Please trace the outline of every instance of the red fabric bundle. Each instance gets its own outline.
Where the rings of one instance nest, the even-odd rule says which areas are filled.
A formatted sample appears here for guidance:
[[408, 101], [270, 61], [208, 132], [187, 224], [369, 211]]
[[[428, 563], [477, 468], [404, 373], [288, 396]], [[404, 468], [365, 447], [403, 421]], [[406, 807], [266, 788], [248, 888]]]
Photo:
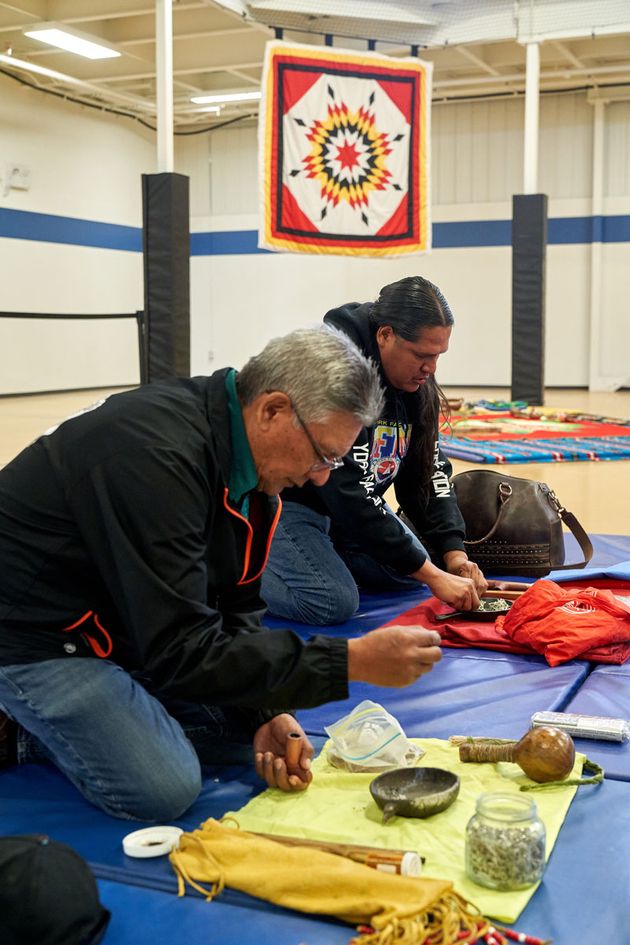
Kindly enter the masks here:
[[544, 655], [549, 665], [554, 666], [605, 645], [623, 644], [630, 650], [630, 607], [617, 598], [611, 591], [590, 586], [580, 590], [566, 589], [549, 580], [539, 580], [514, 603], [506, 615], [497, 618], [496, 627], [498, 631]]
[[630, 608], [614, 596], [630, 596], [630, 582], [607, 578], [559, 585], [547, 580], [539, 580], [514, 603], [507, 616], [499, 616], [495, 622], [476, 621], [470, 618], [455, 617], [447, 622], [434, 621], [435, 615], [448, 612], [448, 607], [435, 598], [431, 598], [390, 621], [386, 626], [401, 625], [419, 625], [439, 630], [444, 646], [459, 648], [471, 647], [523, 654], [538, 652], [543, 654], [550, 665], [554, 666], [576, 657], [596, 662], [620, 665], [630, 659]]

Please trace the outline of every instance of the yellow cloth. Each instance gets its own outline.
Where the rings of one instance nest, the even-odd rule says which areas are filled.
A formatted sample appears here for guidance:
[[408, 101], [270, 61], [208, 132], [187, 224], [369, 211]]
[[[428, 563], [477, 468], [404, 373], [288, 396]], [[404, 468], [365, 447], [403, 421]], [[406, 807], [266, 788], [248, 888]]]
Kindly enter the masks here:
[[[235, 819], [242, 830], [416, 851], [426, 858], [422, 876], [449, 878], [459, 894], [476, 905], [483, 914], [505, 922], [515, 921], [535, 891], [536, 886], [517, 891], [501, 892], [487, 889], [472, 882], [465, 874], [465, 828], [475, 809], [476, 798], [482, 793], [493, 791], [519, 792], [520, 784], [531, 783], [517, 765], [508, 763], [488, 764], [460, 763], [457, 747], [439, 739], [411, 739], [426, 751], [420, 765], [448, 769], [459, 775], [461, 782], [460, 793], [453, 805], [445, 811], [426, 819], [396, 817], [382, 825], [382, 814], [369, 794], [369, 783], [376, 775], [345, 772], [331, 766], [326, 759], [329, 742], [313, 764], [314, 779], [308, 790], [299, 794], [287, 794], [277, 790], [268, 790], [252, 800], [240, 810], [226, 815]], [[577, 787], [561, 785], [542, 789], [526, 795], [534, 800], [546, 828], [546, 857], [550, 854]], [[584, 756], [578, 753], [571, 777], [577, 777], [581, 772]]]
[[[432, 945], [463, 945], [474, 942], [487, 925], [475, 913], [471, 913], [447, 880], [412, 878], [383, 873], [345, 858], [313, 849], [290, 847], [208, 820], [199, 829], [180, 838], [179, 847], [170, 854], [170, 860], [178, 876], [179, 894], [184, 895], [186, 882], [211, 899], [227, 886], [282, 906], [312, 914], [334, 915], [351, 924], [369, 923], [372, 929], [363, 931], [353, 940], [361, 945], [421, 945], [430, 934]], [[466, 937], [459, 937], [462, 929], [469, 931]]]

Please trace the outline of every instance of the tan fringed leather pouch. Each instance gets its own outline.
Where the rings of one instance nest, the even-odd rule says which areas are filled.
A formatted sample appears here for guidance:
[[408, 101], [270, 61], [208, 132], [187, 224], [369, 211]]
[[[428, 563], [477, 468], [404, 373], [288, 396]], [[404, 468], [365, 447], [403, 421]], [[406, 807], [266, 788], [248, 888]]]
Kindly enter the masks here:
[[451, 881], [390, 875], [333, 854], [301, 846], [287, 847], [270, 839], [228, 827], [210, 818], [193, 832], [183, 834], [177, 847], [169, 857], [178, 878], [179, 894], [184, 895], [186, 882], [210, 900], [227, 886], [277, 905], [316, 915], [331, 915], [360, 928], [353, 941], [361, 945], [419, 945], [429, 939], [435, 945], [464, 945], [475, 942], [488, 926], [488, 922], [453, 890]]

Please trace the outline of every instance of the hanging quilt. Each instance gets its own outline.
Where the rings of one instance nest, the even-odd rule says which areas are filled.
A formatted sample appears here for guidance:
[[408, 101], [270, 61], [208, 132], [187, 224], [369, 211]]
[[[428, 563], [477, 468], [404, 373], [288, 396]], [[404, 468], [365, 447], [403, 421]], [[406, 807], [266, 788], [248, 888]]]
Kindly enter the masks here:
[[377, 54], [275, 41], [267, 44], [262, 89], [259, 148], [262, 207], [259, 247], [281, 251], [373, 256], [389, 256], [430, 250], [429, 145], [432, 64], [411, 57], [399, 59]]

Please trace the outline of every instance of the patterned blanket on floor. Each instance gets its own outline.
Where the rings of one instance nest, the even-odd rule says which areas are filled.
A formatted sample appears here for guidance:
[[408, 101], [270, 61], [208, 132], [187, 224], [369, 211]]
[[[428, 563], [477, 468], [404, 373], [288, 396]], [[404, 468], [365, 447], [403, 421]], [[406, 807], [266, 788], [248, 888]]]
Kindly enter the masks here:
[[449, 424], [443, 431], [441, 437], [442, 448], [448, 456], [476, 463], [502, 464], [507, 463], [589, 461], [630, 459], [630, 419], [611, 418], [575, 411], [504, 404], [496, 405], [486, 400], [473, 404], [467, 404], [462, 409], [451, 414]]

